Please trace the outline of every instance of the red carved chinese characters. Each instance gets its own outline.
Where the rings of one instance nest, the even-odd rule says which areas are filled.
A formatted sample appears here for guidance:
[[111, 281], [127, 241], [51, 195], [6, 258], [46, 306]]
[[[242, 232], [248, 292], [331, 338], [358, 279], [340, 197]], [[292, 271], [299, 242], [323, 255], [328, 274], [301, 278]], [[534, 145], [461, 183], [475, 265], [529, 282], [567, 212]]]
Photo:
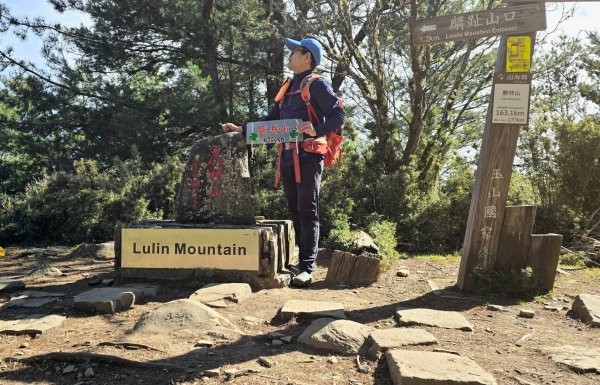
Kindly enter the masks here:
[[210, 181], [211, 187], [210, 195], [213, 197], [223, 194], [223, 191], [220, 187], [220, 180], [223, 176], [223, 168], [224, 162], [220, 156], [220, 147], [212, 147], [210, 157], [205, 166], [205, 168], [208, 172], [208, 176]]

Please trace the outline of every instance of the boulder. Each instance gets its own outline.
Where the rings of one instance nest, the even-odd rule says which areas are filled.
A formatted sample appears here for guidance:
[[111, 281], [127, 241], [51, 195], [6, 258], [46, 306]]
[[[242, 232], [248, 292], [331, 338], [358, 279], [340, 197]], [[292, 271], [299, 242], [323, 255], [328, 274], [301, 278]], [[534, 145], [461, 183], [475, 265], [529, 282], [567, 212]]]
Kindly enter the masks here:
[[473, 361], [467, 358], [447, 353], [428, 352], [409, 350], [391, 350], [386, 353], [386, 361], [394, 385], [496, 385], [497, 383], [490, 373], [486, 372]]
[[209, 307], [199, 302], [187, 299], [182, 299], [165, 303], [141, 317], [135, 325], [134, 330], [135, 334], [152, 335], [156, 335], [173, 338], [186, 338], [201, 339], [209, 337], [224, 339], [231, 341], [237, 341], [242, 335], [238, 328], [227, 319]]
[[109, 241], [111, 242], [107, 242], [96, 244], [89, 244], [85, 243], [78, 246], [69, 256], [73, 258], [79, 258], [102, 259], [113, 259], [115, 256], [114, 241]]
[[348, 320], [336, 320], [329, 318], [321, 318], [312, 322], [302, 334], [298, 337], [298, 342], [316, 349], [330, 351], [346, 355], [357, 354], [364, 344], [366, 340], [374, 329], [372, 327]]
[[206, 223], [251, 225], [256, 223], [254, 215], [251, 196], [247, 149], [244, 137], [238, 133], [227, 133], [219, 136], [203, 139], [195, 142], [191, 149], [189, 158], [182, 176], [179, 193], [176, 200], [175, 217], [176, 222], [185, 223]]
[[351, 241], [351, 249], [353, 253], [358, 254], [365, 252], [377, 254], [379, 253], [379, 249], [369, 234], [365, 232], [360, 230], [356, 230], [351, 233], [352, 240]]

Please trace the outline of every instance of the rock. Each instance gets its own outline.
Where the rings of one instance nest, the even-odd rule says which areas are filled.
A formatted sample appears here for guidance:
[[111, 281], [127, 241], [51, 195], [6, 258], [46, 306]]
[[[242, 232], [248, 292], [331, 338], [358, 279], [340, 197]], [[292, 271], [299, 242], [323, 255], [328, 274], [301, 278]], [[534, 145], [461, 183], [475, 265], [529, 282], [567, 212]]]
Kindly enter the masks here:
[[88, 243], [81, 244], [72, 252], [70, 253], [69, 257], [74, 258], [104, 259], [114, 259], [115, 255], [114, 246], [114, 241], [107, 242], [96, 244], [86, 244]]
[[271, 368], [274, 364], [272, 361], [265, 357], [262, 357], [262, 356], [258, 358], [257, 361], [259, 364], [268, 368]]
[[213, 302], [225, 300], [237, 303], [242, 301], [248, 298], [252, 295], [252, 291], [250, 285], [246, 283], [212, 283], [204, 286], [192, 294], [189, 299], [206, 304]]
[[156, 285], [144, 284], [127, 284], [120, 287], [130, 291], [134, 293], [136, 299], [136, 303], [143, 303], [149, 301], [149, 300], [157, 297], [160, 291], [160, 287]]
[[284, 345], [282, 344], [284, 343], [280, 340], [276, 340], [278, 339], [271, 341], [272, 346], [277, 347]]
[[347, 355], [353, 354], [357, 354], [364, 344], [366, 340], [374, 329], [369, 326], [352, 321], [346, 320], [336, 320], [329, 318], [321, 318], [312, 322], [298, 338], [299, 343], [318, 349], [334, 352]]
[[410, 274], [410, 270], [406, 269], [399, 269], [396, 274], [399, 277], [408, 277]]
[[95, 311], [101, 313], [113, 313], [120, 310], [128, 309], [134, 305], [135, 301], [135, 295], [130, 289], [118, 287], [112, 288], [96, 288], [77, 295], [74, 298], [74, 308], [85, 311]]
[[55, 267], [43, 267], [45, 268], [41, 268], [34, 270], [31, 274], [31, 276], [36, 278], [53, 277], [57, 277], [63, 275], [63, 274], [61, 270]]
[[548, 347], [541, 349], [545, 354], [549, 355], [554, 362], [566, 365], [578, 373], [589, 372], [593, 372], [600, 373], [600, 350], [592, 349], [588, 346], [584, 347], [567, 346], [553, 347]]
[[219, 301], [214, 301], [205, 303], [205, 305], [206, 305], [212, 308], [226, 308], [229, 306], [226, 302], [222, 300], [217, 300]]
[[111, 279], [103, 279], [101, 282], [103, 286], [110, 286], [114, 284], [114, 279], [110, 278]]
[[404, 346], [421, 345], [429, 345], [438, 343], [437, 339], [427, 331], [419, 329], [399, 328], [393, 328], [391, 329], [382, 329], [373, 331], [370, 336], [368, 342], [369, 348], [368, 353], [370, 357], [376, 357], [378, 353], [384, 353], [389, 350], [399, 348]]
[[8, 291], [17, 290], [25, 288], [25, 284], [24, 281], [15, 279], [10, 279], [0, 278], [0, 292], [3, 291]]
[[5, 334], [19, 335], [26, 334], [30, 335], [43, 334], [44, 332], [53, 328], [61, 326], [66, 317], [57, 315], [50, 315], [46, 316], [39, 314], [29, 315], [27, 318], [10, 321], [4, 321], [0, 320], [0, 333]]
[[399, 385], [415, 385], [419, 384], [436, 385], [496, 385], [497, 383], [493, 377], [471, 360], [463, 357], [445, 353], [440, 353], [404, 350], [391, 350], [386, 353], [387, 365], [394, 384]]
[[195, 347], [211, 347], [214, 345], [213, 341], [209, 340], [200, 340], [196, 342]]
[[488, 304], [486, 307], [487, 310], [503, 312], [507, 312], [509, 311], [506, 307], [499, 305]]
[[351, 251], [356, 254], [360, 254], [363, 252], [378, 254], [380, 250], [371, 237], [367, 233], [363, 231], [358, 230], [351, 233]]
[[544, 310], [550, 311], [553, 312], [557, 312], [561, 310], [561, 308], [559, 307], [546, 305], [545, 307], [544, 305]]
[[442, 311], [418, 308], [416, 309], [411, 309], [399, 308], [396, 313], [397, 322], [400, 326], [423, 325], [451, 329], [456, 329], [466, 331], [473, 331], [473, 327], [466, 319], [463, 315], [457, 312], [447, 311]]
[[94, 370], [90, 367], [88, 367], [83, 374], [84, 377], [89, 378], [93, 377], [94, 375]]
[[205, 370], [203, 374], [207, 377], [216, 377], [220, 376], [221, 370], [220, 368], [215, 368], [217, 369], [213, 369]]
[[572, 305], [572, 312], [578, 316], [583, 322], [591, 326], [596, 327], [600, 327], [600, 295], [583, 294], [579, 294], [575, 299]]
[[76, 371], [76, 369], [75, 365], [69, 365], [65, 367], [62, 372], [64, 374], [68, 374], [72, 373]]
[[287, 336], [280, 338], [281, 341], [285, 343], [290, 344], [292, 342], [293, 338], [293, 336]]
[[61, 293], [52, 293], [40, 291], [32, 291], [30, 290], [21, 292], [19, 296], [10, 298], [10, 302], [6, 303], [3, 307], [16, 307], [33, 308], [37, 308], [56, 301], [65, 295]]
[[21, 349], [25, 349], [29, 347], [29, 344], [25, 342], [23, 343], [18, 347]]
[[311, 318], [317, 318], [326, 317], [340, 319], [344, 319], [346, 318], [343, 304], [336, 302], [313, 301], [303, 300], [288, 300], [280, 310], [281, 319], [285, 321], [289, 320], [293, 317], [302, 316], [307, 316]]
[[284, 337], [286, 337], [286, 335], [282, 333], [278, 332], [272, 332], [268, 334], [268, 338], [272, 340], [275, 339], [280, 339]]
[[337, 364], [338, 362], [338, 360], [336, 356], [330, 356], [329, 358], [328, 356], [327, 362], [331, 364]]
[[527, 309], [523, 309], [519, 311], [519, 316], [525, 318], [534, 318], [535, 314], [536, 313], [532, 310]]
[[245, 139], [240, 133], [227, 133], [217, 136], [199, 140], [192, 146], [189, 158], [182, 176], [179, 192], [177, 196], [175, 211], [175, 221], [182, 223], [206, 223], [252, 225], [256, 223], [252, 204], [247, 151]]
[[165, 303], [141, 317], [134, 327], [134, 333], [167, 336], [173, 338], [183, 337], [184, 338], [202, 338], [206, 336], [218, 336], [229, 341], [237, 341], [241, 336], [241, 332], [228, 320], [209, 307], [198, 302], [187, 299], [182, 299]]

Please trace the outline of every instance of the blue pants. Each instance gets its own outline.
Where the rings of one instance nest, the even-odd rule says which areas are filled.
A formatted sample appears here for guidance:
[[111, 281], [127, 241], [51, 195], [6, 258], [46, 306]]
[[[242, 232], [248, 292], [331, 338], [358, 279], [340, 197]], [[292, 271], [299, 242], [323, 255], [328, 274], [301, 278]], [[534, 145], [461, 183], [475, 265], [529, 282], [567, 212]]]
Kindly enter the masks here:
[[318, 213], [320, 185], [323, 168], [323, 161], [306, 161], [300, 163], [301, 183], [297, 184], [295, 180], [293, 165], [281, 165], [281, 180], [283, 185], [289, 213], [294, 225], [295, 234], [299, 249], [299, 271], [311, 273], [315, 270], [318, 249], [319, 233], [319, 217]]

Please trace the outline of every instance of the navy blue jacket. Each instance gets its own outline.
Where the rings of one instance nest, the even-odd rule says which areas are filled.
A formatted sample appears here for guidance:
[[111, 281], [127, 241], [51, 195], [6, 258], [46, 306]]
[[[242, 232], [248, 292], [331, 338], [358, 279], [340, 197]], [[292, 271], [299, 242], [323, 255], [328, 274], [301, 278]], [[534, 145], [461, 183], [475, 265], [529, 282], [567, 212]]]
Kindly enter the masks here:
[[[313, 81], [310, 85], [310, 89], [311, 103], [321, 123], [312, 122], [318, 137], [323, 136], [335, 130], [341, 136], [341, 128], [345, 120], [345, 114], [339, 101], [330, 84], [321, 77]], [[292, 95], [286, 95], [281, 104], [277, 102], [268, 114], [260, 120], [265, 121], [284, 119], [300, 119], [303, 121], [308, 121], [308, 111], [306, 106], [299, 93]], [[299, 74], [295, 74], [289, 87], [287, 93], [299, 90], [302, 80], [313, 72], [312, 69]], [[323, 155], [315, 154], [306, 152], [300, 148], [299, 153], [301, 162], [308, 161], [319, 161], [323, 159]], [[282, 158], [282, 165], [293, 165], [292, 150], [283, 151]]]

